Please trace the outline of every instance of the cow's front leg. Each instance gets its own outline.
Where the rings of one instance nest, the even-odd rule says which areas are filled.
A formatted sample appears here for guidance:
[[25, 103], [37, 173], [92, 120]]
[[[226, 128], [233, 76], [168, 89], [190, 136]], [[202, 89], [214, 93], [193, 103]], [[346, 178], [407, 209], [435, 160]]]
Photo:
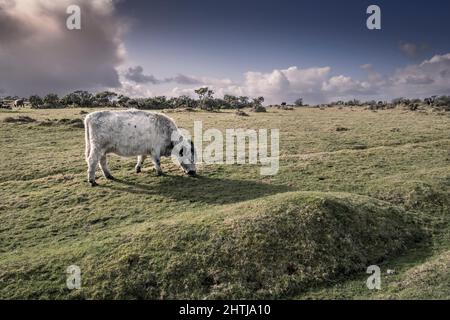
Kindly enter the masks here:
[[156, 173], [158, 176], [163, 174], [160, 164], [160, 156], [158, 155], [152, 155], [152, 162], [153, 162]]
[[87, 160], [88, 166], [88, 181], [91, 185], [92, 186], [96, 186], [97, 184], [95, 180], [95, 174], [100, 158], [100, 154], [97, 150], [93, 149], [92, 149], [89, 156]]
[[142, 169], [143, 164], [146, 158], [146, 156], [145, 155], [142, 155], [138, 156], [138, 158], [137, 163], [135, 169], [136, 173], [140, 173]]
[[100, 159], [100, 166], [104, 175], [106, 179], [110, 180], [114, 180], [114, 178], [110, 172], [109, 168], [107, 164], [107, 158], [105, 153]]

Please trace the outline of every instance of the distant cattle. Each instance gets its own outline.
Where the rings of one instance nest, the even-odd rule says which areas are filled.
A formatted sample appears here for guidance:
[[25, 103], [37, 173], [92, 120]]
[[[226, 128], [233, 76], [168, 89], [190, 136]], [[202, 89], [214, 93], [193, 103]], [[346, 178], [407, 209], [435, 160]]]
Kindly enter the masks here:
[[17, 107], [23, 107], [25, 106], [24, 101], [23, 99], [19, 99], [14, 101], [14, 106]]
[[1, 100], [0, 103], [0, 109], [12, 109], [10, 105], [6, 104], [4, 104]]
[[114, 179], [107, 166], [107, 154], [113, 153], [120, 156], [131, 157], [137, 156], [138, 160], [135, 169], [139, 173], [146, 157], [150, 155], [158, 175], [162, 174], [160, 163], [161, 156], [169, 156], [174, 155], [184, 172], [191, 176], [196, 174], [195, 157], [195, 152], [193, 143], [182, 135], [173, 120], [163, 114], [134, 110], [124, 111], [102, 111], [91, 113], [85, 117], [86, 160], [88, 167], [88, 182], [93, 186], [97, 185], [95, 178], [95, 171], [99, 163], [104, 175], [108, 179]]

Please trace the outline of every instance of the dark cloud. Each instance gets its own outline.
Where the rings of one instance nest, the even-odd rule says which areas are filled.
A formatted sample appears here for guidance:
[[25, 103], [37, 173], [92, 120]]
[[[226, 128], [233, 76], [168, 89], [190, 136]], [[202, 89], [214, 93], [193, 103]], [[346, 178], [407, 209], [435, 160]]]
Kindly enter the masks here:
[[161, 81], [157, 79], [152, 75], [146, 75], [142, 72], [144, 71], [142, 66], [134, 66], [136, 67], [131, 67], [125, 72], [124, 77], [127, 79], [132, 81], [136, 83], [148, 83], [157, 84], [161, 83]]
[[422, 75], [420, 76], [409, 76], [405, 78], [405, 83], [408, 84], [431, 84], [435, 81], [432, 78], [427, 76]]
[[449, 78], [450, 76], [450, 69], [446, 69], [441, 71], [440, 70], [440, 74], [442, 78]]
[[166, 78], [161, 80], [152, 75], [148, 75], [144, 74], [144, 70], [142, 66], [139, 65], [134, 67], [129, 67], [124, 74], [125, 79], [132, 81], [139, 84], [144, 84], [148, 83], [155, 84], [170, 83], [174, 83], [184, 85], [196, 85], [203, 84], [203, 81], [193, 77], [188, 76], [181, 74], [179, 74], [173, 77]]
[[173, 82], [178, 84], [187, 85], [198, 85], [203, 84], [203, 81], [200, 80], [193, 77], [187, 76], [182, 74], [178, 74], [177, 76], [170, 78], [165, 79], [166, 82]]
[[[0, 87], [4, 88], [9, 94], [28, 95], [35, 93], [42, 94], [53, 92], [61, 94], [76, 89], [89, 89], [109, 87], [113, 88], [121, 86], [116, 68], [123, 62], [124, 54], [122, 35], [125, 29], [125, 24], [115, 14], [113, 2], [108, 0], [61, 0], [57, 1], [43, 0], [28, 1], [24, 0], [0, 0]], [[81, 30], [67, 30], [66, 25], [67, 14], [66, 10], [69, 5], [79, 5], [81, 9]]]

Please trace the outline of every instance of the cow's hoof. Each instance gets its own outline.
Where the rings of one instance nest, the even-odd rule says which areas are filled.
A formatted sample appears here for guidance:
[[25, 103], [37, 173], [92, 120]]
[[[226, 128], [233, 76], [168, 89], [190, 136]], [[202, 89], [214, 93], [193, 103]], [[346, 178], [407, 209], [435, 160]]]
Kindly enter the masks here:
[[162, 176], [165, 174], [161, 171], [156, 171], [156, 175], [158, 176]]
[[113, 180], [112, 181], [116, 180], [114, 176], [110, 175], [106, 175], [105, 178], [109, 180]]
[[95, 182], [97, 181], [89, 181], [90, 185], [93, 187], [97, 186], [99, 185]]

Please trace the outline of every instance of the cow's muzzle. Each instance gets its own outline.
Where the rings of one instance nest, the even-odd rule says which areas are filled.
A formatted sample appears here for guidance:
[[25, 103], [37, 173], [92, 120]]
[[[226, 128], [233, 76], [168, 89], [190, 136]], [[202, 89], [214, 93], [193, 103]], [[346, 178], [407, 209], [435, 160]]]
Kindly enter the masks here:
[[187, 175], [192, 177], [195, 176], [196, 176], [196, 171], [189, 171], [188, 170]]

